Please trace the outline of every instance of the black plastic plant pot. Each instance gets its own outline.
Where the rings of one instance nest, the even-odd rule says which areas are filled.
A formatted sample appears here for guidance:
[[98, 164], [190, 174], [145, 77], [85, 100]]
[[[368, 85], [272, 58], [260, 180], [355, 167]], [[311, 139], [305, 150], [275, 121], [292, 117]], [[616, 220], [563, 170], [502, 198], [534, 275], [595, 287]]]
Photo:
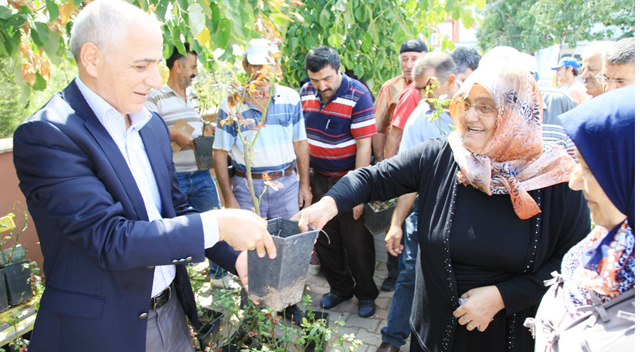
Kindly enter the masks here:
[[[306, 344], [304, 348], [304, 352], [317, 352], [324, 351], [328, 342], [325, 338], [326, 333], [322, 333], [317, 336], [309, 336], [305, 330], [306, 339], [307, 338], [311, 340]], [[329, 313], [325, 312], [313, 311], [313, 320], [317, 320], [324, 319], [325, 321], [325, 326], [329, 326]], [[315, 340], [321, 339], [322, 342], [319, 346]]]
[[286, 219], [278, 218], [268, 221], [268, 230], [272, 237], [276, 246], [277, 256], [274, 260], [265, 255], [262, 259], [258, 257], [255, 250], [248, 251], [249, 299], [260, 302], [276, 311], [280, 310], [301, 301], [314, 243], [318, 235], [318, 230], [301, 233], [296, 222]]
[[388, 208], [377, 211], [372, 207], [370, 203], [367, 203], [364, 208], [364, 220], [365, 226], [370, 232], [374, 236], [382, 233], [386, 233], [389, 229], [392, 217], [395, 207], [395, 205], [388, 207]]
[[223, 313], [204, 308], [202, 308], [202, 314], [200, 318], [202, 325], [199, 331], [198, 336], [199, 345], [201, 350], [204, 351], [206, 346], [212, 346], [212, 345], [220, 331], [220, 326], [224, 315]]
[[0, 312], [2, 312], [8, 309], [9, 305], [8, 300], [8, 296], [7, 287], [5, 279], [5, 269], [3, 268], [1, 269], [0, 270]]
[[28, 260], [17, 262], [6, 265], [4, 269], [5, 271], [9, 302], [11, 306], [15, 306], [32, 299], [33, 295], [30, 282], [30, 275], [31, 273]]
[[196, 163], [199, 170], [208, 170], [214, 168], [213, 157], [213, 148], [214, 136], [205, 136], [193, 140], [195, 147], [194, 154], [195, 152]]

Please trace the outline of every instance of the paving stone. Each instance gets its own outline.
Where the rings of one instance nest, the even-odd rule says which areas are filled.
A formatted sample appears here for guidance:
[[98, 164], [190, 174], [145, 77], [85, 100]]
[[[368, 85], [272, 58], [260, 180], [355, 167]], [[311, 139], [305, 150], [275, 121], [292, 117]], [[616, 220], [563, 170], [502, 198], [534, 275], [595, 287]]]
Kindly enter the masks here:
[[384, 309], [389, 309], [392, 299], [392, 297], [385, 297], [381, 295], [376, 299], [376, 303], [377, 307]]
[[381, 321], [379, 319], [369, 318], [363, 318], [355, 314], [349, 317], [346, 322], [345, 326], [354, 326], [362, 328], [366, 330], [371, 333], [375, 333]]

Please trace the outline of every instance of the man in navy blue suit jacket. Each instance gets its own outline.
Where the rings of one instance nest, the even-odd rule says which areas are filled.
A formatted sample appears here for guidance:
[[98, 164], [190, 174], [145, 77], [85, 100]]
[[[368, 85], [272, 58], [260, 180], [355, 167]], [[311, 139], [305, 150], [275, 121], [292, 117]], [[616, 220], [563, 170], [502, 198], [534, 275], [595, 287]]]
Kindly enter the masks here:
[[[148, 92], [162, 85], [157, 66], [162, 59], [162, 33], [156, 20], [136, 7], [119, 0], [98, 0], [86, 6], [78, 16], [72, 30], [70, 44], [79, 69], [79, 76], [18, 128], [14, 135], [14, 160], [21, 188], [36, 226], [43, 254], [46, 285], [31, 340], [29, 351], [180, 351], [193, 349], [186, 328], [185, 314], [197, 328], [197, 310], [185, 263], [204, 261], [205, 255], [227, 269], [238, 273], [246, 286], [246, 250], [255, 248], [261, 256], [266, 252], [275, 258], [275, 247], [266, 229], [266, 221], [249, 211], [235, 210], [218, 210], [200, 214], [191, 209], [179, 189], [172, 158], [169, 132], [162, 118], [142, 108]], [[172, 316], [165, 312], [168, 307], [182, 307]], [[176, 344], [169, 343], [171, 336], [177, 336]]]

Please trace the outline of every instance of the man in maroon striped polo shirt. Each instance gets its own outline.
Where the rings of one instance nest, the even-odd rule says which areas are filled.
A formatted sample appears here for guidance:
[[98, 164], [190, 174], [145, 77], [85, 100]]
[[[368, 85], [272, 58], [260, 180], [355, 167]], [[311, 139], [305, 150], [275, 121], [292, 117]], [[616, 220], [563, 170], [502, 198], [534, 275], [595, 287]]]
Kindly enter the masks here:
[[[310, 152], [311, 184], [314, 203], [318, 201], [340, 178], [351, 170], [369, 165], [371, 154], [371, 138], [377, 134], [372, 100], [365, 87], [359, 82], [340, 72], [340, 57], [334, 49], [324, 46], [309, 51], [305, 59], [305, 68], [311, 80], [301, 88], [301, 97]], [[351, 211], [334, 218], [325, 225], [324, 230], [328, 236], [319, 236], [316, 247], [320, 262], [330, 287], [330, 292], [324, 295], [321, 301], [321, 307], [329, 309], [349, 299], [355, 295], [359, 302], [358, 314], [362, 317], [368, 317], [374, 314], [376, 309], [375, 300], [379, 292], [373, 277], [375, 265], [375, 252], [373, 238], [365, 227], [362, 215], [364, 205], [360, 204]]]

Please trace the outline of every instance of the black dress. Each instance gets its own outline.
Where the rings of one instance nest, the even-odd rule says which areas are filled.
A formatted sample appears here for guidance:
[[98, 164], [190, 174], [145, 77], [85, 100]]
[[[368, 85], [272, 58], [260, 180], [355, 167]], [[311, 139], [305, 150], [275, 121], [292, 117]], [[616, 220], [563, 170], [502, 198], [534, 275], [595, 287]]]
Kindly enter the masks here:
[[[550, 273], [559, 269], [562, 256], [589, 232], [590, 225], [588, 209], [582, 193], [573, 191], [564, 183], [528, 192], [538, 202], [542, 212], [528, 220], [520, 220], [515, 213], [508, 195], [487, 195], [469, 186], [459, 185], [456, 175], [459, 170], [445, 136], [428, 141], [375, 166], [357, 170], [348, 174], [327, 194], [335, 199], [340, 213], [366, 201], [394, 198], [403, 194], [418, 191], [418, 236], [420, 249], [416, 265], [416, 285], [411, 320], [412, 330], [411, 351], [534, 351], [531, 333], [522, 325], [526, 316], [533, 316], [546, 289], [542, 281], [551, 278]], [[452, 313], [458, 306], [458, 296], [472, 288], [496, 284], [506, 307], [496, 315], [485, 332], [469, 331], [460, 327]]]

